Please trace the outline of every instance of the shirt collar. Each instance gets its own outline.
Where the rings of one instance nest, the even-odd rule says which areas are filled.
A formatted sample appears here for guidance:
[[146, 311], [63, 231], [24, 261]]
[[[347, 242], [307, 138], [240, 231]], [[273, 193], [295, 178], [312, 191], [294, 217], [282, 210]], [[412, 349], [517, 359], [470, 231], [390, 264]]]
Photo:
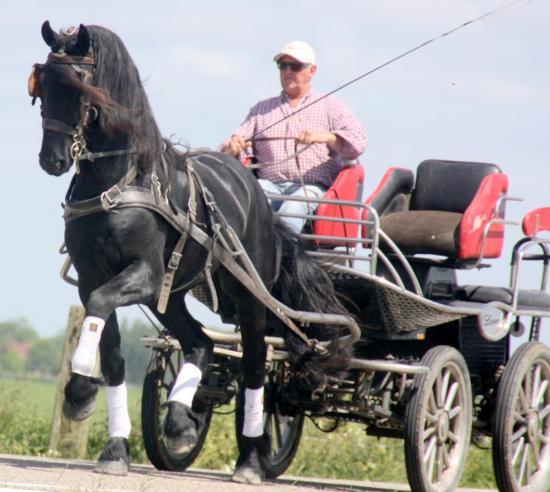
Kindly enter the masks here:
[[[305, 103], [307, 101], [311, 99], [311, 97], [315, 95], [315, 91], [313, 89], [309, 89], [311, 90], [301, 99], [300, 104], [301, 105]], [[282, 102], [287, 103], [291, 100], [290, 99], [283, 89], [281, 92], [281, 98]]]

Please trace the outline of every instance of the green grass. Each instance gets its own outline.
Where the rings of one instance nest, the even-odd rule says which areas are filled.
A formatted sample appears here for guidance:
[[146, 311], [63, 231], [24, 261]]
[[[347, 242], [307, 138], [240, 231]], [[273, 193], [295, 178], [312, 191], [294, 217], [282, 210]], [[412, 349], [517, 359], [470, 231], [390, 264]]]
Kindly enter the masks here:
[[[366, 436], [360, 424], [344, 424], [335, 432], [328, 434], [319, 431], [310, 421], [306, 421], [305, 430], [297, 455], [287, 473], [292, 475], [377, 481], [406, 482], [403, 448], [403, 440], [379, 439]], [[39, 455], [48, 455], [49, 436], [55, 396], [56, 383], [26, 380], [0, 380], [0, 453]], [[206, 443], [199, 457], [193, 466], [200, 468], [219, 469], [229, 471], [233, 469], [237, 456], [234, 429], [234, 415], [217, 415], [213, 419]], [[495, 488], [490, 451], [471, 447], [461, 485], [465, 487]], [[108, 439], [105, 391], [99, 391], [97, 408], [92, 421], [86, 457], [95, 461]], [[129, 406], [133, 429], [130, 438], [133, 463], [148, 463], [141, 439], [140, 410], [141, 388], [129, 387]]]

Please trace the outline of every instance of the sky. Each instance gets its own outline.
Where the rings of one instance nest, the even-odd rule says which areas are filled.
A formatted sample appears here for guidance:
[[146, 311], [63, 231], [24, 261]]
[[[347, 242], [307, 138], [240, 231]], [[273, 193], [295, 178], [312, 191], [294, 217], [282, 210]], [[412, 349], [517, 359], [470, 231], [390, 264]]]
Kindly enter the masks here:
[[[216, 147], [236, 128], [256, 101], [278, 94], [281, 89], [272, 56], [289, 40], [304, 39], [315, 47], [319, 68], [314, 80], [315, 90], [327, 92], [416, 46], [508, 2], [504, 0], [281, 0], [270, 2], [201, 0], [152, 2], [137, 0], [78, 2], [62, 0], [54, 2], [20, 0], [2, 8], [0, 14], [0, 104], [1, 165], [4, 185], [0, 194], [2, 237], [0, 244], [0, 321], [26, 317], [42, 336], [52, 335], [64, 328], [70, 304], [79, 303], [75, 288], [63, 282], [58, 275], [64, 258], [56, 252], [64, 239], [61, 205], [71, 174], [57, 178], [47, 175], [37, 164], [42, 135], [38, 104], [32, 108], [26, 85], [32, 63], [45, 61], [48, 51], [40, 35], [41, 24], [48, 18], [54, 29], [82, 23], [103, 25], [120, 35], [141, 73], [158, 125], [165, 136], [175, 135], [194, 147]], [[550, 170], [548, 143], [550, 136], [550, 3], [546, 0], [533, 0], [455, 32], [351, 85], [336, 94], [353, 110], [367, 132], [369, 145], [360, 160], [366, 171], [365, 196], [371, 193], [389, 165], [414, 169], [422, 160], [434, 158], [497, 163], [510, 178], [509, 194], [524, 201], [508, 203], [507, 218], [518, 222], [531, 209], [549, 204]], [[504, 257], [490, 263], [492, 268], [460, 274], [460, 282], [506, 286], [509, 274], [509, 251], [522, 234], [518, 225], [507, 228]], [[192, 309], [204, 323], [216, 323], [215, 318], [193, 303]], [[129, 320], [143, 317], [136, 308], [124, 308], [118, 315]], [[525, 283], [534, 283], [534, 273], [527, 272]]]

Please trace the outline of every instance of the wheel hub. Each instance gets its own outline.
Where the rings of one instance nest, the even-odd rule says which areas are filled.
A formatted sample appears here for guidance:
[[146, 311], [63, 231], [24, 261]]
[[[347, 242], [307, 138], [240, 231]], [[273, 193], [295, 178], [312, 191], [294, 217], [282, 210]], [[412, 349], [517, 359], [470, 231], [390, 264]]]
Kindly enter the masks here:
[[440, 444], [446, 442], [448, 439], [450, 427], [450, 422], [448, 414], [445, 410], [439, 415], [437, 425], [437, 439]]
[[535, 443], [539, 435], [540, 431], [539, 417], [537, 411], [531, 411], [527, 417], [527, 424], [528, 438], [531, 443]]

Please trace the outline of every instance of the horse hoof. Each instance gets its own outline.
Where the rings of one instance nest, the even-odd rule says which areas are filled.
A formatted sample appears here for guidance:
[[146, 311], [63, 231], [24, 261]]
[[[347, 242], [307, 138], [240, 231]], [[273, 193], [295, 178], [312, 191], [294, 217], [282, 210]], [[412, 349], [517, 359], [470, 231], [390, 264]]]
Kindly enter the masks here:
[[174, 457], [180, 457], [190, 452], [197, 445], [198, 437], [198, 428], [200, 425], [199, 417], [189, 408], [180, 402], [168, 402], [168, 410], [163, 427], [166, 438], [166, 448], [168, 453]]
[[[245, 445], [249, 449], [245, 449], [241, 454], [237, 462], [236, 468], [231, 478], [232, 481], [245, 484], [257, 485], [262, 483], [265, 475], [263, 468], [260, 461], [258, 447], [251, 448]], [[254, 445], [257, 438], [248, 439]], [[248, 438], [242, 437], [245, 440]]]
[[130, 463], [130, 457], [129, 444], [127, 439], [122, 437], [111, 437], [101, 454], [95, 469], [96, 472], [105, 474], [123, 476], [128, 474]]
[[77, 405], [65, 399], [63, 405], [63, 413], [66, 418], [73, 421], [80, 421], [84, 420], [88, 418], [94, 413], [96, 406], [96, 400], [94, 395], [94, 397], [82, 403]]
[[99, 473], [117, 476], [126, 476], [129, 471], [129, 465], [122, 458], [116, 461], [99, 461], [96, 466], [94, 471]]

